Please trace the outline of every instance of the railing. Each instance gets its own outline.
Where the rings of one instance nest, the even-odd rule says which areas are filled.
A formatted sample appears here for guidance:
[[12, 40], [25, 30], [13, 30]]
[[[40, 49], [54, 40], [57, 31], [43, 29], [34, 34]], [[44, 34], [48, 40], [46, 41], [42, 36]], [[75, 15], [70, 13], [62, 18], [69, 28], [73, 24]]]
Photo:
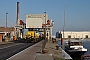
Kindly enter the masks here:
[[90, 60], [90, 54], [88, 55], [83, 55], [81, 56], [81, 60]]

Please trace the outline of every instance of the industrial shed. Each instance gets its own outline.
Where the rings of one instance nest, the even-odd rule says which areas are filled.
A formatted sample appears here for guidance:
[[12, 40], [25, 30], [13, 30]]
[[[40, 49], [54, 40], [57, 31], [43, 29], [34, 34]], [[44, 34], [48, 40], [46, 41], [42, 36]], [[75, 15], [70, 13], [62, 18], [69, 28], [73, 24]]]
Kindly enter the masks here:
[[[72, 38], [71, 39], [77, 38], [84, 39], [90, 39], [90, 31], [77, 31], [79, 32], [75, 31], [64, 31], [64, 38], [67, 38], [65, 39], [70, 38], [68, 39]], [[61, 37], [60, 37], [62, 33], [62, 38], [63, 38], [63, 31], [60, 32], [59, 30], [57, 33], [56, 31], [56, 36], [57, 38], [61, 38]]]
[[13, 38], [15, 29], [14, 27], [10, 27], [4, 28], [6, 27], [0, 27], [0, 42], [4, 41], [6, 34], [7, 31], [7, 35], [9, 39]]

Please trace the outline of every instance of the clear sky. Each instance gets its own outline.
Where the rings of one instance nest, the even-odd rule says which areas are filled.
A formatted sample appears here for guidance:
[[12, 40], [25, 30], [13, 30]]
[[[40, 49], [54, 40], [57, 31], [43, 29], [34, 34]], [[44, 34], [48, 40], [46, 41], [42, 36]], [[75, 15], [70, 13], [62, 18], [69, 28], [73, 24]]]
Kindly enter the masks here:
[[0, 0], [0, 26], [5, 26], [6, 11], [7, 13], [8, 11], [8, 26], [14, 26], [16, 22], [16, 8], [17, 2], [20, 2], [20, 19], [26, 20], [25, 19], [25, 14], [44, 14], [42, 13], [47, 12], [49, 19], [52, 19], [54, 22], [53, 34], [55, 34], [55, 32], [60, 30], [60, 32], [63, 28], [64, 23], [64, 7], [66, 4], [66, 12], [65, 16], [66, 15], [65, 19], [66, 17], [65, 22], [65, 30], [76, 31], [82, 31], [80, 30], [84, 31], [89, 30], [90, 32], [90, 0]]

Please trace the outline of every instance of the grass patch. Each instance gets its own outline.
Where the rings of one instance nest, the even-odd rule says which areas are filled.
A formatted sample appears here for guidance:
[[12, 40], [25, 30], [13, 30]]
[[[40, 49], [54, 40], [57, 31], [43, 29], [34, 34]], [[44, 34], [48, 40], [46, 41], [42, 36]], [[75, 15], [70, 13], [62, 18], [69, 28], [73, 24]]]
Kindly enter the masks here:
[[57, 57], [55, 57], [55, 60], [64, 60], [64, 59]]

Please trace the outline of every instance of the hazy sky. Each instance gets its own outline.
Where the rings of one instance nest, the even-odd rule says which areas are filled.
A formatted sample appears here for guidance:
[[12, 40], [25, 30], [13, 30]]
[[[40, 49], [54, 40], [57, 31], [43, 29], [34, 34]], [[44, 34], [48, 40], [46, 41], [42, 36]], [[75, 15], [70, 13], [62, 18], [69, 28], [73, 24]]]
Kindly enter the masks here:
[[8, 11], [8, 26], [14, 26], [16, 22], [16, 6], [17, 2], [20, 2], [20, 18], [24, 20], [25, 20], [25, 14], [44, 14], [42, 13], [47, 12], [49, 19], [52, 19], [54, 22], [53, 34], [55, 34], [55, 32], [63, 29], [64, 21], [64, 7], [66, 4], [66, 12], [65, 16], [66, 14], [65, 25], [65, 30], [71, 30], [69, 31], [75, 30], [73, 31], [78, 31], [85, 30], [83, 31], [88, 30], [90, 30], [90, 0], [0, 0], [0, 26], [5, 26], [6, 11], [7, 13]]

